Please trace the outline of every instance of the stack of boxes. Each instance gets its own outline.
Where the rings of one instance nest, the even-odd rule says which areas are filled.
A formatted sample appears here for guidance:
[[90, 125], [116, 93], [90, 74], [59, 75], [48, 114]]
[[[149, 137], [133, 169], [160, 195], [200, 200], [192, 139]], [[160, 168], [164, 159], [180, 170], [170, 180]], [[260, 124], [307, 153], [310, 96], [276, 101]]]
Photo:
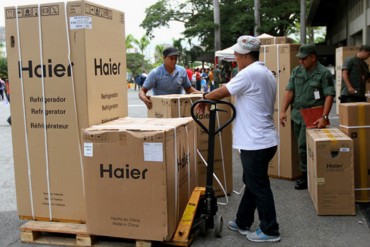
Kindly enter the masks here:
[[343, 103], [339, 105], [340, 118], [339, 116], [340, 124], [340, 130], [353, 140], [354, 146], [354, 159], [355, 193], [355, 198], [356, 202], [370, 202], [370, 103], [362, 102], [360, 103]]
[[[231, 125], [229, 125], [218, 134], [215, 136], [214, 151], [214, 172], [219, 182], [219, 184], [216, 179], [213, 184], [216, 196], [223, 196], [231, 193], [233, 189], [232, 170], [232, 140]], [[165, 118], [189, 117], [191, 113], [191, 105], [197, 100], [201, 99], [201, 95], [197, 94], [189, 94], [185, 95], [171, 95], [151, 96], [151, 100], [153, 104], [153, 108], [148, 111], [148, 117]], [[208, 134], [203, 131], [198, 125], [197, 128], [197, 160], [194, 169], [191, 170], [195, 172], [196, 181], [198, 186], [205, 186], [206, 184], [207, 167], [205, 163], [208, 157]], [[216, 128], [217, 128], [224, 124], [231, 116], [232, 110], [228, 107], [224, 105], [218, 105], [222, 111], [217, 111]], [[209, 114], [195, 115], [208, 129], [209, 119]]]
[[[276, 78], [277, 86], [277, 92], [274, 118], [275, 126], [280, 137], [280, 142], [276, 154], [270, 163], [268, 172], [270, 176], [285, 179], [295, 179], [302, 175], [298, 167], [299, 159], [296, 138], [295, 138], [291, 121], [287, 121], [286, 126], [282, 127], [279, 122], [284, 93], [290, 77], [293, 68], [299, 64], [298, 58], [296, 58], [300, 45], [296, 44], [275, 44], [273, 45], [262, 45], [260, 49], [260, 61], [263, 61], [272, 72]], [[287, 109], [287, 116], [290, 120], [290, 109]]]
[[19, 217], [26, 219], [79, 222], [84, 222], [86, 217], [82, 166], [81, 129], [118, 118], [127, 116], [126, 56], [125, 51], [124, 13], [84, 1], [70, 2], [5, 8], [7, 49], [9, 74], [12, 90], [12, 101], [11, 105], [13, 147], [17, 203]]

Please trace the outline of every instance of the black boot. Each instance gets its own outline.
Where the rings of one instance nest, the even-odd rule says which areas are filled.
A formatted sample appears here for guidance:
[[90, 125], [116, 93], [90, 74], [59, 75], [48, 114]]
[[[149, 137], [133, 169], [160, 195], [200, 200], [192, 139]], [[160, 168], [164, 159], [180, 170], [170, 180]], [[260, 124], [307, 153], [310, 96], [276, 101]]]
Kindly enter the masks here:
[[303, 172], [302, 175], [302, 177], [296, 181], [295, 189], [300, 190], [308, 189], [307, 188], [307, 172]]

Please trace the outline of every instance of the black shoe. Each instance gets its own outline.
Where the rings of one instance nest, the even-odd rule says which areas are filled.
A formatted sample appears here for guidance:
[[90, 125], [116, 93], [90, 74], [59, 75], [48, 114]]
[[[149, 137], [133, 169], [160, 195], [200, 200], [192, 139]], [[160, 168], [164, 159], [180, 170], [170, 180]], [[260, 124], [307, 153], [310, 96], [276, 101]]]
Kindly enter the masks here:
[[296, 182], [295, 189], [298, 190], [302, 190], [307, 189], [307, 179], [303, 177], [299, 179]]

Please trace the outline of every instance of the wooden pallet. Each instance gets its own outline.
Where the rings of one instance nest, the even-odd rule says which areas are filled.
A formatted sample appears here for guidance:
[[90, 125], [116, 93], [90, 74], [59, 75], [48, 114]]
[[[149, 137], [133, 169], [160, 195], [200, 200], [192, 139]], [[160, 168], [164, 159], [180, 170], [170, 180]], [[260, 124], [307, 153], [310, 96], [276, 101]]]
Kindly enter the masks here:
[[55, 222], [33, 221], [28, 221], [20, 227], [21, 233], [20, 237], [22, 242], [39, 244], [69, 246], [113, 246], [124, 246], [149, 247], [156, 246], [152, 241], [135, 240], [111, 238], [107, 238], [91, 235], [87, 232], [87, 228], [85, 224], [65, 223]]

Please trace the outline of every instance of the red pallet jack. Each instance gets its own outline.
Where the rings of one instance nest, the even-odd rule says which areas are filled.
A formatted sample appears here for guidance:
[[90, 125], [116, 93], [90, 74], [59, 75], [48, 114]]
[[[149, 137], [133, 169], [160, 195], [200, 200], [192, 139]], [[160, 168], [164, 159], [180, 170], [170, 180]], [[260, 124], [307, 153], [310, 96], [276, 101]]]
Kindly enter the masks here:
[[[193, 240], [192, 233], [197, 229], [199, 229], [200, 234], [204, 236], [207, 234], [210, 229], [214, 229], [214, 233], [215, 237], [222, 237], [223, 219], [221, 215], [217, 215], [218, 208], [213, 186], [214, 158], [214, 150], [215, 136], [233, 121], [236, 115], [235, 107], [230, 102], [224, 101], [202, 100], [198, 100], [191, 106], [191, 115], [197, 124], [202, 128], [204, 132], [208, 134], [208, 149], [206, 187], [196, 187], [193, 191], [174, 235], [173, 239], [165, 243], [174, 246], [190, 246]], [[194, 110], [197, 105], [202, 103], [209, 104], [210, 110], [208, 130], [203, 123], [199, 121], [198, 116], [194, 114]], [[217, 129], [215, 126], [217, 111], [226, 111], [217, 108], [217, 105], [226, 105], [231, 108], [232, 112], [231, 117]]]

